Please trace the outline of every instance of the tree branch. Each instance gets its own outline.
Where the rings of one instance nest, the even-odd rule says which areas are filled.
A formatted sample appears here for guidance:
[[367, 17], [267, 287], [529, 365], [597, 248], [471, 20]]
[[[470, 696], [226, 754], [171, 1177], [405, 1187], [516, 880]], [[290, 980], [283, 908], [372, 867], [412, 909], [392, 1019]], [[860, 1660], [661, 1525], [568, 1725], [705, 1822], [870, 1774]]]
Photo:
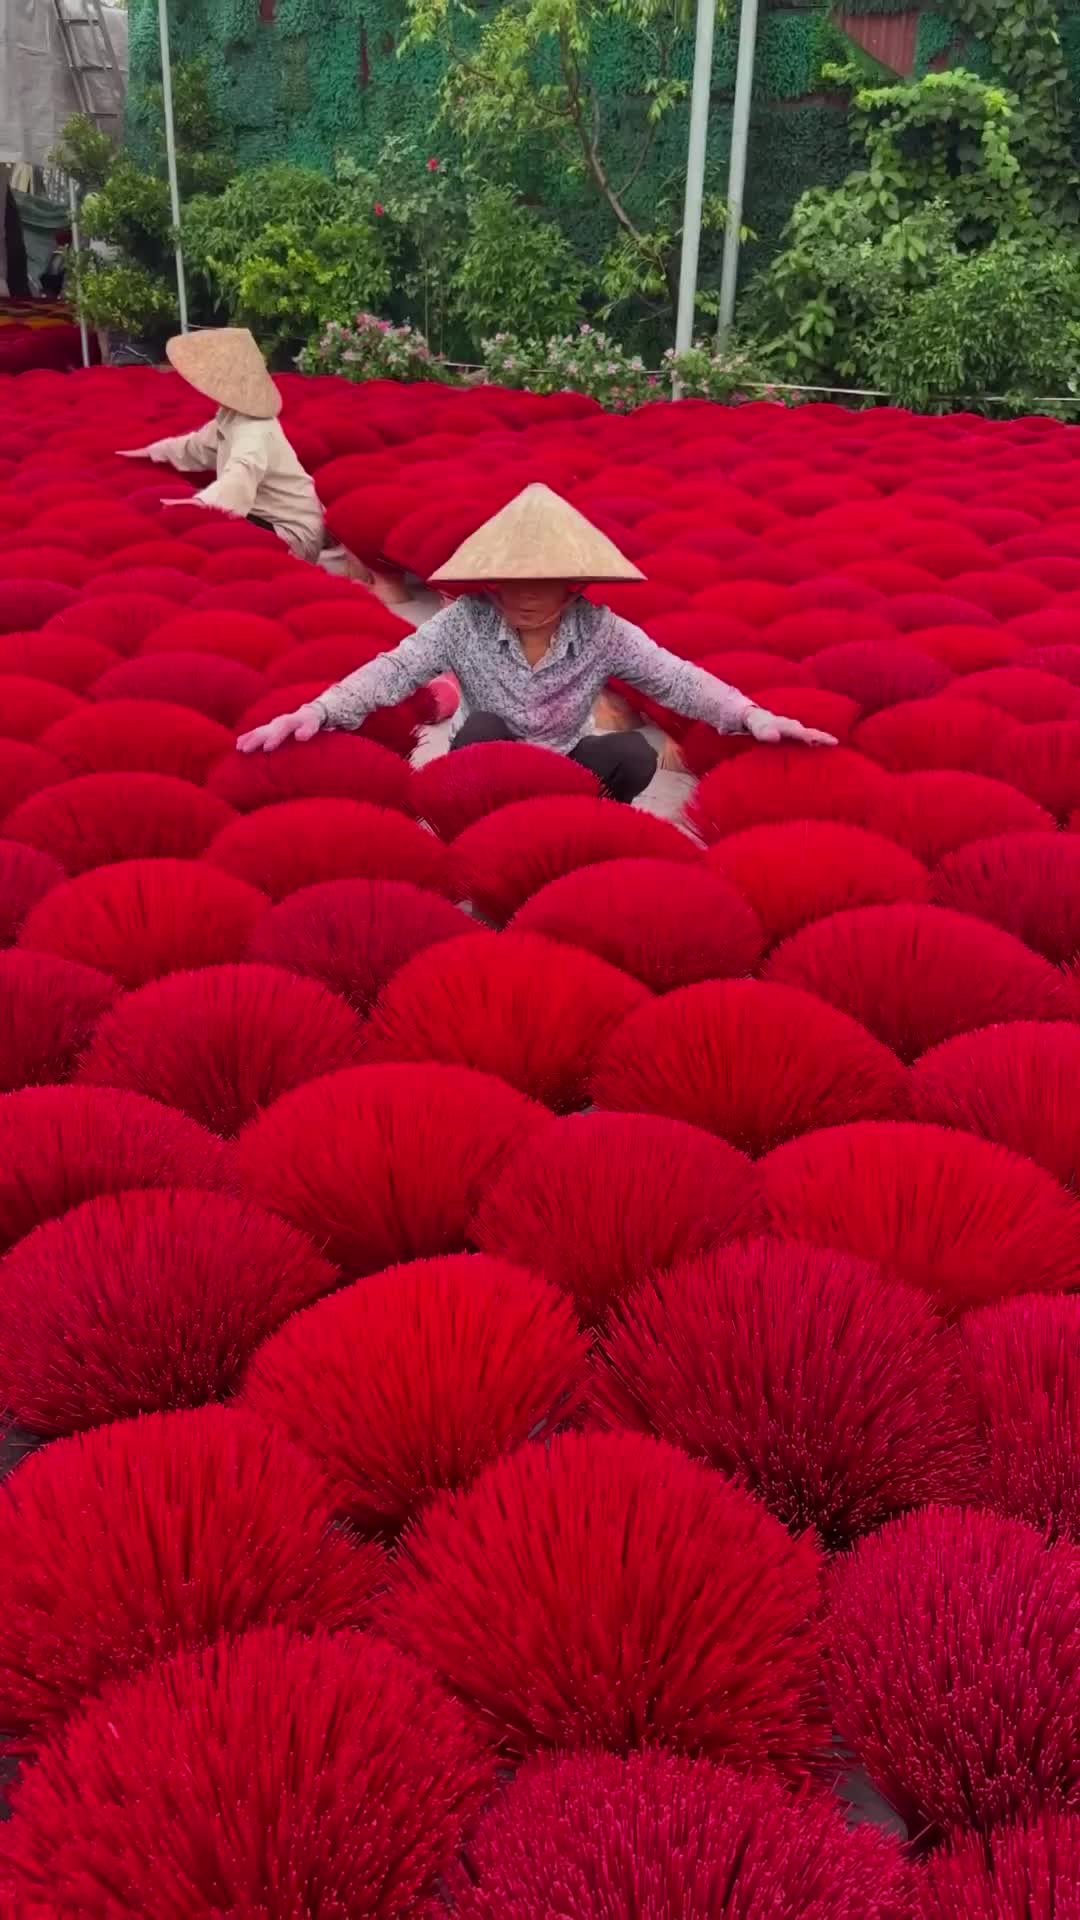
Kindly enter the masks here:
[[623, 201], [634, 187], [652, 150], [655, 140], [656, 126], [649, 127], [644, 138], [639, 156], [631, 172], [618, 190], [618, 198]]
[[[494, 69], [486, 67], [474, 56], [460, 49], [448, 47], [448, 57], [452, 62], [441, 84], [441, 89], [446, 97], [443, 110], [451, 119], [454, 113], [453, 76], [455, 72], [465, 77], [466, 81], [476, 83], [477, 92], [486, 92], [504, 104], [506, 96], [505, 76]], [[577, 129], [569, 109], [541, 114], [535, 107], [531, 107], [528, 120], [525, 124], [525, 133], [544, 133], [568, 135], [571, 142], [576, 145]], [[460, 97], [468, 98], [467, 88]]]
[[599, 147], [601, 124], [598, 97], [593, 94], [591, 106], [591, 129], [586, 123], [585, 104], [582, 98], [580, 76], [564, 29], [559, 37], [561, 63], [568, 96], [570, 116], [578, 135], [588, 172], [598, 190], [607, 203], [617, 223], [631, 238], [640, 243], [642, 236], [611, 183], [601, 158]]
[[[624, 200], [634, 187], [654, 146], [658, 122], [647, 123], [641, 152], [630, 174], [618, 191], [619, 199]], [[656, 66], [661, 77], [666, 78], [670, 72], [671, 47], [669, 42], [656, 31], [651, 31], [648, 36], [652, 43]]]

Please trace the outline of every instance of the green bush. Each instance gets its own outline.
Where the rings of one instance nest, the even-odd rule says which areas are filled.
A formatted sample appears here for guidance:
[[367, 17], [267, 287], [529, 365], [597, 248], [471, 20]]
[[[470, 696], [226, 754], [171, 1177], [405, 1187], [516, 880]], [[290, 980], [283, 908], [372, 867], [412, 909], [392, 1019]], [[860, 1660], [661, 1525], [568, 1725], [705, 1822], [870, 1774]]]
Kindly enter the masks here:
[[214, 306], [228, 323], [249, 326], [270, 353], [295, 353], [327, 323], [378, 303], [391, 287], [386, 252], [374, 218], [356, 185], [340, 183], [304, 169], [273, 165], [238, 176], [220, 195], [196, 197], [186, 209], [184, 227], [186, 257]]
[[100, 187], [87, 195], [82, 208], [82, 221], [86, 231], [96, 239], [121, 249], [143, 265], [160, 267], [171, 248], [172, 223], [169, 190], [166, 181], [143, 171], [126, 154], [119, 154]]
[[866, 343], [884, 312], [934, 279], [944, 260], [955, 256], [955, 219], [946, 206], [936, 202], [883, 222], [857, 191], [813, 189], [799, 199], [786, 231], [786, 246], [750, 288], [739, 315], [752, 347], [776, 375], [804, 383], [867, 384]]
[[[684, 0], [499, 0], [499, 4], [469, 4], [464, 0], [405, 0], [406, 32], [401, 51], [439, 49], [443, 71], [433, 105], [477, 173], [486, 181], [560, 182], [550, 204], [567, 194], [590, 219], [608, 304], [621, 306], [628, 324], [649, 341], [674, 318], [685, 161], [685, 132], [678, 126], [690, 89], [693, 8]], [[522, 333], [539, 339], [543, 330], [530, 324]]]
[[185, 211], [185, 234], [190, 250], [224, 254], [232, 247], [246, 251], [270, 225], [312, 229], [348, 215], [356, 205], [356, 189], [311, 169], [280, 163], [242, 171], [233, 177], [219, 195], [194, 197]]
[[580, 317], [585, 273], [559, 228], [528, 211], [507, 188], [492, 187], [481, 193], [469, 208], [466, 245], [452, 283], [452, 298], [457, 317], [474, 344], [499, 329], [530, 339], [544, 339], [568, 331]]
[[887, 219], [896, 219], [935, 200], [949, 207], [957, 218], [957, 237], [964, 246], [977, 245], [1030, 220], [1031, 195], [1016, 149], [1019, 130], [1018, 100], [1006, 90], [962, 69], [930, 73], [918, 81], [885, 86], [860, 84], [855, 68], [834, 69], [832, 79], [840, 85], [855, 83], [850, 112], [851, 131], [867, 155], [866, 174], [851, 177], [844, 190], [859, 180], [862, 196]]
[[[511, 190], [478, 182], [472, 170], [420, 150], [401, 136], [385, 140], [373, 170], [364, 173], [343, 159], [338, 166], [339, 181], [353, 192], [366, 217], [374, 220], [390, 269], [392, 285], [384, 310], [395, 322], [416, 328], [438, 353], [473, 359], [484, 337], [498, 327], [538, 340], [571, 327], [580, 315], [585, 272], [560, 230], [528, 209]], [[342, 321], [355, 309], [355, 302], [335, 316]]]
[[50, 157], [51, 164], [59, 171], [70, 176], [87, 193], [103, 187], [116, 160], [117, 154], [114, 142], [89, 116], [78, 114], [68, 120]]
[[893, 305], [867, 343], [867, 363], [875, 384], [886, 389], [900, 404], [919, 410], [941, 410], [968, 396], [986, 396], [988, 405], [998, 398], [1002, 411], [1026, 411], [1045, 396], [1069, 403], [1080, 390], [1080, 256], [1062, 247], [1033, 250], [1006, 239], [975, 253], [949, 259], [932, 284]]
[[472, 347], [454, 309], [453, 282], [468, 238], [468, 204], [473, 181], [468, 170], [420, 148], [404, 136], [391, 136], [384, 141], [374, 168], [369, 173], [339, 159], [339, 177], [354, 184], [366, 209], [375, 218], [390, 266], [393, 287], [385, 311], [396, 322], [417, 328], [439, 353], [453, 352], [463, 358]]
[[[236, 163], [224, 125], [211, 99], [209, 73], [204, 60], [178, 62], [173, 68], [172, 85], [178, 181], [182, 202], [194, 194], [219, 192], [236, 171]], [[140, 102], [142, 157], [148, 161], [149, 170], [163, 178], [166, 172], [165, 121], [163, 91], [160, 85], [147, 88]]]
[[[86, 240], [101, 242], [117, 256], [107, 261], [88, 253], [70, 263], [86, 323], [98, 329], [145, 336], [157, 348], [178, 322], [173, 256], [175, 244], [158, 89], [156, 101], [151, 95], [153, 133], [144, 143], [141, 161], [132, 151], [120, 150], [84, 115], [67, 122], [51, 161], [76, 181], [85, 196], [81, 209], [81, 231]], [[182, 193], [219, 189], [232, 170], [223, 131], [210, 105], [206, 71], [199, 62], [174, 68], [174, 108], [178, 172]], [[200, 304], [195, 286], [192, 317], [202, 322], [218, 317], [212, 305]]]
[[92, 255], [84, 254], [73, 264], [82, 316], [91, 329], [115, 332], [159, 342], [176, 330], [178, 319], [175, 285], [130, 261], [102, 262]]
[[1070, 306], [1080, 288], [1080, 263], [1069, 245], [1032, 215], [1032, 195], [1017, 153], [1017, 103], [1008, 93], [960, 70], [908, 84], [855, 88], [851, 124], [865, 151], [866, 165], [834, 190], [814, 189], [799, 198], [785, 230], [783, 249], [749, 287], [739, 315], [748, 350], [778, 378], [808, 384], [868, 387], [913, 406], [939, 406], [964, 395], [1070, 393], [1076, 349]]

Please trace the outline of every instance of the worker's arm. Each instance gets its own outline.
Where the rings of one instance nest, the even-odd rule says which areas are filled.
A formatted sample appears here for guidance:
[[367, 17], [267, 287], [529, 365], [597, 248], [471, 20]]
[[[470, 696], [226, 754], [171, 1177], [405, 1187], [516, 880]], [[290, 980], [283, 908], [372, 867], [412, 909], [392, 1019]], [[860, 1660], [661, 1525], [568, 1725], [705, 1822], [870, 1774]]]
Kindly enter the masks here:
[[204, 427], [193, 433], [160, 440], [140, 448], [124, 450], [124, 457], [149, 459], [156, 464], [169, 465], [180, 471], [202, 472], [215, 467], [219, 440], [219, 428], [216, 418], [212, 418]]
[[723, 732], [741, 732], [753, 704], [744, 694], [702, 669], [657, 645], [648, 635], [627, 620], [614, 619], [611, 646], [611, 675], [628, 683], [681, 715], [706, 721]]
[[391, 650], [380, 655], [330, 688], [314, 701], [240, 737], [237, 744], [242, 752], [272, 751], [292, 737], [303, 743], [322, 729], [358, 730], [373, 709], [395, 705], [453, 664], [453, 640], [463, 615], [454, 604], [439, 612]]
[[460, 616], [455, 606], [444, 608], [389, 651], [378, 656], [326, 691], [314, 704], [322, 710], [324, 727], [352, 730], [358, 729], [371, 711], [395, 705], [452, 665], [452, 634]]
[[252, 419], [242, 419], [228, 426], [226, 460], [216, 480], [197, 495], [200, 505], [211, 507], [240, 518], [246, 518], [253, 508], [260, 483], [266, 473], [270, 460], [272, 422]]
[[772, 714], [717, 677], [657, 645], [647, 634], [626, 620], [613, 619], [609, 655], [611, 676], [622, 680], [684, 716], [704, 721], [725, 733], [747, 732], [760, 742], [772, 745], [788, 739], [809, 744], [836, 745], [835, 738], [786, 717]]

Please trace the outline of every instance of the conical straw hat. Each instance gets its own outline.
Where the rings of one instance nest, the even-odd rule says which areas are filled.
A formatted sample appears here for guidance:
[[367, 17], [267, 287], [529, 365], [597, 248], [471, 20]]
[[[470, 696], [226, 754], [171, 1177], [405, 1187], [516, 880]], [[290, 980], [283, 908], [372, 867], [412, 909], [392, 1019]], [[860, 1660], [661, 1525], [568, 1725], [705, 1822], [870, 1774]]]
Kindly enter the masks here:
[[643, 574], [619, 552], [618, 548], [574, 508], [543, 484], [532, 484], [471, 535], [431, 577], [432, 583], [455, 584], [517, 580], [550, 580], [587, 583], [643, 580]]
[[251, 332], [241, 328], [206, 329], [169, 339], [166, 350], [171, 365], [198, 392], [223, 407], [256, 419], [274, 419], [281, 410], [281, 397]]

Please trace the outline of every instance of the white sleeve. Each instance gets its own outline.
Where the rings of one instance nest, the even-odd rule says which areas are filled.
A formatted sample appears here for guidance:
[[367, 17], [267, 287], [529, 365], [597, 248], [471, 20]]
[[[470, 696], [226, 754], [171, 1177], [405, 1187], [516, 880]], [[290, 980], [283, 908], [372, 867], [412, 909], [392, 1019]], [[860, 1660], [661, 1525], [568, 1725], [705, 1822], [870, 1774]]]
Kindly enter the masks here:
[[215, 417], [202, 428], [192, 434], [159, 440], [142, 449], [143, 454], [158, 464], [169, 465], [180, 471], [201, 472], [215, 467], [220, 431]]
[[708, 722], [723, 732], [740, 732], [754, 704], [748, 697], [710, 673], [659, 646], [643, 630], [618, 617], [614, 622], [610, 653], [611, 674], [680, 714]]
[[373, 709], [395, 705], [454, 664], [454, 638], [462, 617], [453, 603], [431, 618], [391, 650], [381, 654], [326, 691], [314, 703], [323, 711], [325, 727], [357, 730]]
[[226, 461], [216, 480], [199, 494], [202, 504], [242, 518], [250, 514], [260, 484], [267, 471], [270, 461], [273, 422], [244, 419], [228, 429]]

